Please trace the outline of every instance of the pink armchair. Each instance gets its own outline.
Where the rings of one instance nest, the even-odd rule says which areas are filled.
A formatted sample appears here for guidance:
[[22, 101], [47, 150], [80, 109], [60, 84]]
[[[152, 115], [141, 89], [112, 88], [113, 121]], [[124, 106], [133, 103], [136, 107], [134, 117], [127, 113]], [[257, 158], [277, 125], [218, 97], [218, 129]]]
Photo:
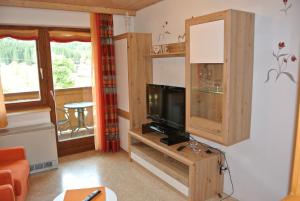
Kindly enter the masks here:
[[25, 151], [23, 147], [14, 147], [10, 148], [0, 148], [0, 195], [1, 201], [25, 201], [28, 189], [28, 183], [29, 171], [30, 171], [29, 167], [29, 163], [25, 156]]

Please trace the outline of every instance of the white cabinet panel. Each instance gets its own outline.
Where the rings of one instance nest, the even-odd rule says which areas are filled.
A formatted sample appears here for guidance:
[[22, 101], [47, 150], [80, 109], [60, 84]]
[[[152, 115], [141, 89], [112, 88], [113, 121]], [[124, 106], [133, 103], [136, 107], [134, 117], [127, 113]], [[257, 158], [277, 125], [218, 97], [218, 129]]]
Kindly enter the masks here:
[[122, 39], [120, 40], [116, 40], [115, 43], [115, 49], [116, 69], [116, 74], [117, 88], [118, 108], [123, 110], [129, 112], [129, 97], [128, 76], [128, 67], [127, 46], [127, 39]]
[[120, 141], [120, 145], [123, 150], [128, 151], [128, 133], [130, 125], [128, 124], [130, 124], [129, 120], [119, 116], [118, 121], [119, 119], [119, 129]]
[[215, 21], [196, 25], [190, 27], [190, 63], [224, 63], [224, 20]]

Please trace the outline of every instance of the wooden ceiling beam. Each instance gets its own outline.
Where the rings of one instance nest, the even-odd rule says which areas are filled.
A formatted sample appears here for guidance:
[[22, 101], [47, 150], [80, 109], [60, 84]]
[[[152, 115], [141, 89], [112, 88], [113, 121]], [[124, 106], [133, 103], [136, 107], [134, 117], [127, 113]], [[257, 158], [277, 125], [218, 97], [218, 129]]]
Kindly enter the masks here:
[[59, 3], [41, 2], [22, 0], [1, 0], [0, 2], [0, 6], [24, 7], [29, 8], [52, 9], [55, 10], [76, 11], [86, 12], [99, 13], [113, 14], [122, 15], [126, 15], [135, 16], [137, 11], [133, 10], [120, 9], [112, 8], [97, 7], [78, 5], [74, 5]]

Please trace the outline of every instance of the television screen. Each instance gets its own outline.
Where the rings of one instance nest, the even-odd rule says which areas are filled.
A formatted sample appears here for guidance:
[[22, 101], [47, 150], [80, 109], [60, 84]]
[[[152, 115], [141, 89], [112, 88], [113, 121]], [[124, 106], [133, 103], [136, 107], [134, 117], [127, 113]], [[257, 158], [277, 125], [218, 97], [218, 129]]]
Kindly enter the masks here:
[[147, 87], [147, 117], [155, 121], [162, 121], [163, 119], [163, 101], [164, 87], [161, 85], [148, 84]]
[[185, 130], [185, 89], [180, 87], [174, 87], [161, 85], [149, 84], [147, 86], [147, 116], [154, 121], [162, 123], [170, 127], [181, 130]]
[[164, 117], [168, 126], [173, 127], [177, 129], [184, 130], [185, 128], [185, 90], [184, 88], [176, 87], [169, 87], [166, 91], [164, 109], [165, 107], [164, 113]]

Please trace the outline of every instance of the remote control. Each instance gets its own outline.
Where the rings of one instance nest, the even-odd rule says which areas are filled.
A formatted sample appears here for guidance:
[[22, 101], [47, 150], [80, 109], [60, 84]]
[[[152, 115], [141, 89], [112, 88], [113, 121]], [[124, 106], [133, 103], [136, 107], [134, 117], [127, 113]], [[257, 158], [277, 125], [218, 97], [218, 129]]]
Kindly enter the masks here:
[[100, 193], [102, 192], [100, 190], [96, 190], [94, 191], [86, 197], [83, 201], [90, 201], [96, 196]]

